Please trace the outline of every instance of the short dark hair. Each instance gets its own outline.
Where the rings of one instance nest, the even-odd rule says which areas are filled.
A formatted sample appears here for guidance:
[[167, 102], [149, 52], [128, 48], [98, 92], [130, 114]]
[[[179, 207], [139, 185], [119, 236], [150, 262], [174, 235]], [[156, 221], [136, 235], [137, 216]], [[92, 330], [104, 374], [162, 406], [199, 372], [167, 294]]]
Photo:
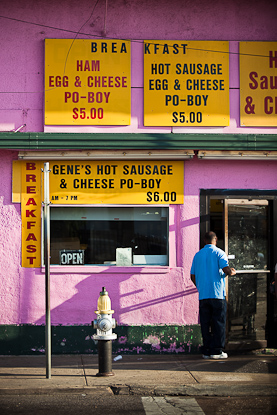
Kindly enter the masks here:
[[204, 242], [207, 244], [211, 244], [213, 240], [213, 239], [217, 238], [217, 234], [216, 236], [215, 232], [209, 231], [211, 232], [207, 232], [204, 237]]

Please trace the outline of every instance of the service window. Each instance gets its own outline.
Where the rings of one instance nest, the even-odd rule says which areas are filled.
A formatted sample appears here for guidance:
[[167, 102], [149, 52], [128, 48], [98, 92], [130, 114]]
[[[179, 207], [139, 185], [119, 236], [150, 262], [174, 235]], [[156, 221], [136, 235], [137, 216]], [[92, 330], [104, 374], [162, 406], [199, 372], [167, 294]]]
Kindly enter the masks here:
[[168, 265], [168, 207], [104, 207], [50, 207], [50, 246], [51, 264], [72, 265]]

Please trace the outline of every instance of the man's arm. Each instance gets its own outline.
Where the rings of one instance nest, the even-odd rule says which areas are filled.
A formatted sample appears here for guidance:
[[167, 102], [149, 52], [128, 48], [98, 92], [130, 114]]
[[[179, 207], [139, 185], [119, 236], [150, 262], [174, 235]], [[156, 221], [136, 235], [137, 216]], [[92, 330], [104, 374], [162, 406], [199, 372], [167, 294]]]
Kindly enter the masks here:
[[192, 281], [195, 286], [196, 286], [196, 284], [195, 275], [193, 274], [190, 275]]
[[227, 275], [229, 276], [236, 275], [236, 270], [233, 268], [229, 268], [231, 267], [227, 266], [223, 268], [223, 272]]

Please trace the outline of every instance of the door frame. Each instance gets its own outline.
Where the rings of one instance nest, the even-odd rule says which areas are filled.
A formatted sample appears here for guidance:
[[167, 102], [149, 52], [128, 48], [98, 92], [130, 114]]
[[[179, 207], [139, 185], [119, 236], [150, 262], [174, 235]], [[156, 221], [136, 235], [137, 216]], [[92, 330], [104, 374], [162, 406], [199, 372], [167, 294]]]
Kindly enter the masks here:
[[[225, 189], [200, 189], [200, 249], [204, 246], [203, 238], [206, 232], [210, 231], [210, 200], [215, 198], [220, 199], [233, 199], [264, 200], [268, 200], [268, 213], [269, 217], [268, 224], [269, 248], [268, 257], [268, 270], [271, 270], [268, 274], [267, 293], [267, 347], [277, 347], [277, 325], [275, 320], [274, 322], [274, 298], [269, 291], [269, 284], [274, 277], [274, 268], [277, 261], [277, 190], [262, 190]], [[224, 221], [229, 220], [224, 210]], [[227, 206], [224, 202], [225, 210], [227, 210]]]

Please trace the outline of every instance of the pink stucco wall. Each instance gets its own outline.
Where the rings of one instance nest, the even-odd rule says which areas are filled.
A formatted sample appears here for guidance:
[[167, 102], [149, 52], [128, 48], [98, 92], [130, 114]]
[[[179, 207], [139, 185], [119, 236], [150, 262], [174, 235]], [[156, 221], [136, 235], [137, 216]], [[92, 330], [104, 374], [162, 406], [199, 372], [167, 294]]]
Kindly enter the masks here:
[[[277, 9], [275, 0], [241, 1], [215, 0], [211, 1], [201, 0], [190, 1], [174, 0], [170, 2], [163, 0], [107, 0], [107, 14], [105, 19], [106, 1], [43, 0], [28, 0], [24, 1], [16, 0], [12, 2], [0, 2], [0, 37], [1, 41], [0, 58], [0, 90], [1, 94], [0, 107], [0, 131], [10, 131], [27, 124], [21, 131], [44, 131], [43, 118], [44, 66], [44, 38], [101, 38], [105, 30], [107, 38], [132, 39], [132, 115], [131, 125], [113, 127], [73, 126], [46, 126], [45, 132], [70, 132], [146, 132], [143, 123], [143, 40], [149, 39], [196, 40], [230, 40], [230, 126], [222, 128], [192, 128], [172, 127], [173, 133], [196, 132], [254, 133], [257, 129], [239, 127], [239, 69], [238, 42], [249, 40], [276, 41], [276, 29]], [[171, 132], [171, 127], [147, 127], [148, 132]], [[259, 128], [259, 133], [274, 133], [274, 128]]]
[[[185, 162], [185, 199], [184, 206], [170, 207], [170, 267], [141, 268], [86, 267], [74, 272], [70, 269], [55, 267], [51, 272], [51, 303], [52, 313], [51, 318], [53, 324], [87, 324], [93, 319], [98, 297], [102, 286], [106, 286], [112, 299], [112, 304], [118, 324], [140, 325], [171, 324], [178, 325], [195, 324], [198, 320], [198, 295], [190, 280], [190, 267], [193, 256], [199, 247], [199, 193], [201, 188], [266, 189], [275, 189], [277, 185], [277, 170], [276, 161], [262, 162], [247, 161], [243, 162], [209, 161], [196, 159]], [[16, 157], [16, 152], [0, 151], [1, 194], [0, 207], [0, 293], [1, 299], [0, 320], [1, 324], [18, 324], [22, 323], [43, 324], [45, 320], [44, 289], [44, 277], [43, 270], [21, 268], [20, 263], [21, 225], [19, 205], [11, 203], [11, 160]]]
[[[239, 40], [276, 40], [276, 24], [277, 10], [275, 1], [259, 1], [197, 0], [191, 1], [141, 0], [109, 0], [106, 24], [106, 38], [125, 38], [132, 39], [132, 124], [125, 127], [48, 127], [44, 130], [43, 111], [44, 38], [74, 38], [79, 30], [78, 38], [102, 37], [104, 28], [105, 1], [42, 0], [38, 2], [33, 0], [0, 2], [0, 131], [11, 131], [24, 124], [23, 132], [33, 131], [70, 132], [145, 132], [143, 125], [143, 39], [230, 40], [230, 51], [235, 53], [230, 55], [230, 103], [231, 123], [229, 127], [192, 129], [174, 128], [146, 128], [150, 132], [167, 132], [182, 133], [186, 132], [233, 133], [276, 133], [276, 128], [239, 128], [239, 95], [238, 44]], [[112, 306], [119, 324], [141, 325], [168, 324], [184, 325], [198, 323], [198, 294], [188, 278], [192, 257], [199, 247], [199, 193], [201, 188], [276, 189], [277, 171], [276, 162], [241, 162], [195, 160], [185, 161], [185, 205], [170, 208], [170, 268], [134, 269], [89, 268], [80, 272], [51, 270], [51, 318], [53, 324], [89, 324], [93, 318], [98, 296], [102, 286], [106, 286], [112, 299]], [[21, 269], [21, 228], [20, 205], [11, 203], [12, 160], [17, 158], [17, 151], [1, 150], [0, 155], [0, 324], [43, 324], [45, 311], [44, 298], [44, 276], [42, 269]], [[95, 3], [95, 10], [91, 15]]]

